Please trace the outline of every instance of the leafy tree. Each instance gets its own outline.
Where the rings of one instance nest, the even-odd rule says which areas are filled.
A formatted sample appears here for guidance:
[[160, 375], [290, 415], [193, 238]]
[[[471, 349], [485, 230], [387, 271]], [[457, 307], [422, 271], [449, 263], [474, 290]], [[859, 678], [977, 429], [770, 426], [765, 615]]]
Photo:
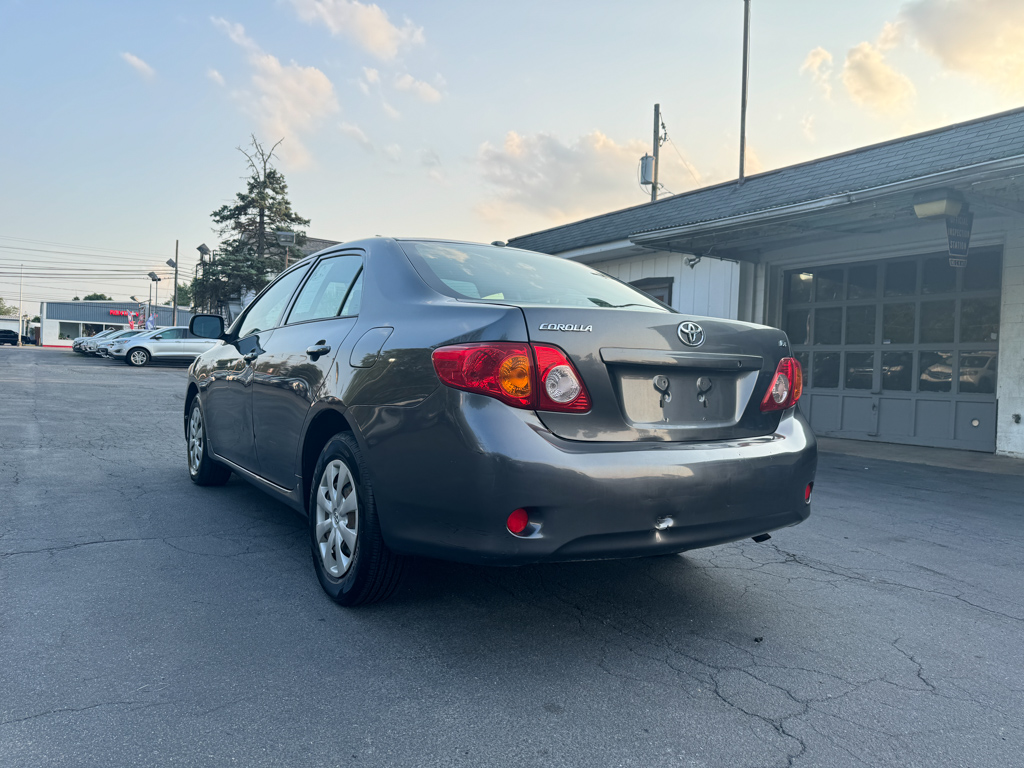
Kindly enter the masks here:
[[[191, 284], [180, 283], [177, 287], [177, 300], [178, 306], [191, 306], [193, 286]], [[172, 306], [172, 299], [170, 298], [163, 303], [166, 306]]]
[[18, 307], [8, 304], [0, 297], [0, 316], [18, 316]]
[[287, 249], [277, 243], [275, 231], [290, 231], [296, 233], [296, 245], [302, 245], [306, 237], [304, 228], [311, 222], [293, 211], [287, 195], [287, 184], [283, 175], [273, 165], [274, 151], [283, 139], [267, 149], [252, 135], [249, 149], [237, 148], [246, 158], [249, 171], [244, 192], [237, 193], [233, 203], [224, 205], [211, 213], [215, 225], [214, 230], [222, 238], [217, 255], [204, 269], [203, 278], [193, 289], [192, 298], [196, 306], [215, 306], [220, 302], [240, 297], [245, 293], [262, 289], [273, 275], [281, 271], [285, 265]]
[[74, 296], [72, 300], [73, 301], [79, 301], [81, 300], [80, 297], [76, 296]]
[[[103, 301], [113, 301], [112, 297], [110, 297], [103, 293], [91, 293], [86, 295], [83, 300], [88, 301], [92, 300]], [[75, 300], [78, 300], [76, 296]]]

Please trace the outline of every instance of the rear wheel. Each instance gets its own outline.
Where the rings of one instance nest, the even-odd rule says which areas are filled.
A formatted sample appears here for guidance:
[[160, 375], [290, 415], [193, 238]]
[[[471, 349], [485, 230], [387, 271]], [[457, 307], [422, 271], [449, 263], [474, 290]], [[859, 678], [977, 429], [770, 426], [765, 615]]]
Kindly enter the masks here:
[[137, 367], [142, 367], [149, 363], [150, 359], [149, 353], [144, 348], [136, 348], [129, 351], [125, 358], [128, 364]]
[[187, 428], [187, 451], [188, 467], [191, 480], [195, 483], [202, 486], [217, 486], [225, 484], [230, 477], [231, 471], [228, 467], [216, 461], [209, 455], [205, 421], [199, 397], [197, 395], [192, 401]]
[[405, 559], [388, 549], [382, 538], [373, 493], [364, 461], [354, 437], [348, 433], [340, 433], [330, 440], [323, 450], [314, 471], [309, 508], [309, 526], [312, 555], [315, 571], [322, 587], [335, 602], [345, 606], [356, 606], [383, 600], [392, 594], [399, 583]]

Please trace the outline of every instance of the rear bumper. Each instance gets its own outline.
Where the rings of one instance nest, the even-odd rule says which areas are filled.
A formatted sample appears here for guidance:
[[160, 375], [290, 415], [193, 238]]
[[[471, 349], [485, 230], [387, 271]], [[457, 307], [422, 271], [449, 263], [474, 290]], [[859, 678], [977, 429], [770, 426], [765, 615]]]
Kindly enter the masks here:
[[[516, 410], [488, 398], [441, 388], [418, 408], [350, 409], [365, 443], [385, 540], [395, 551], [477, 563], [507, 564], [656, 555], [714, 545], [753, 536], [804, 521], [811, 511], [803, 496], [806, 486], [814, 480], [817, 458], [816, 440], [805, 420], [793, 408], [784, 413], [775, 434], [755, 438], [705, 443], [602, 443], [565, 440], [552, 435], [532, 412]], [[504, 525], [509, 514], [520, 506], [529, 512], [530, 535], [513, 536]], [[655, 527], [667, 517], [673, 523], [662, 531]]]

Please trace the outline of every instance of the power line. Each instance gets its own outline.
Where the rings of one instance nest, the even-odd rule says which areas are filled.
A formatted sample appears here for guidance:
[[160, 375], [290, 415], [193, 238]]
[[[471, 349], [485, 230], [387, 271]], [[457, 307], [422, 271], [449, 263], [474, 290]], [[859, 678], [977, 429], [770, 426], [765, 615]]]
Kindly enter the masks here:
[[158, 253], [135, 251], [130, 251], [83, 245], [63, 243], [10, 236], [0, 235], [0, 239], [5, 240], [11, 240], [19, 242], [28, 242], [38, 244], [77, 248], [88, 250], [95, 250], [113, 253], [129, 254], [143, 256], [166, 257], [167, 253]]

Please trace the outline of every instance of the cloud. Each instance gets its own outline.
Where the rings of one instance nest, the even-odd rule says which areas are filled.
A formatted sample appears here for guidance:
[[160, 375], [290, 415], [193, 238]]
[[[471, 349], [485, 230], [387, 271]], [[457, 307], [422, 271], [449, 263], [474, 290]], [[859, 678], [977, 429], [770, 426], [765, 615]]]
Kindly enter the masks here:
[[[543, 132], [525, 135], [510, 130], [501, 146], [484, 143], [477, 152], [477, 164], [481, 177], [490, 189], [489, 197], [477, 208], [480, 214], [491, 220], [502, 220], [518, 214], [536, 214], [552, 222], [567, 221], [624, 207], [642, 202], [643, 196], [637, 186], [637, 169], [640, 157], [651, 149], [645, 141], [632, 140], [619, 144], [597, 130], [565, 144], [553, 134]], [[691, 185], [683, 163], [673, 154], [662, 151], [660, 177], [669, 188], [677, 192]]]
[[321, 23], [335, 36], [345, 37], [376, 57], [386, 61], [394, 59], [401, 50], [424, 43], [423, 29], [406, 18], [401, 28], [391, 22], [387, 13], [375, 4], [364, 4], [354, 0], [290, 0], [302, 21], [309, 23]]
[[809, 72], [814, 83], [820, 87], [826, 99], [830, 99], [832, 94], [831, 78], [833, 69], [833, 56], [827, 50], [819, 46], [809, 52], [800, 68], [800, 73]]
[[387, 115], [393, 119], [398, 119], [401, 117], [401, 113], [391, 105], [387, 102], [382, 100], [381, 104], [383, 109]]
[[421, 101], [430, 103], [441, 101], [441, 94], [436, 88], [425, 82], [417, 80], [407, 73], [395, 78], [394, 86], [397, 90], [413, 92]]
[[911, 80], [887, 64], [883, 53], [878, 47], [867, 42], [862, 42], [848, 52], [842, 71], [842, 81], [852, 100], [859, 105], [881, 113], [892, 112], [907, 108], [916, 95], [916, 91]]
[[387, 158], [393, 162], [398, 163], [401, 159], [401, 147], [397, 144], [392, 144], [383, 148], [383, 152]]
[[427, 170], [427, 175], [432, 179], [436, 181], [443, 181], [445, 177], [440, 156], [435, 150], [427, 148], [419, 150], [420, 165]]
[[252, 71], [251, 81], [255, 94], [245, 93], [234, 94], [259, 123], [262, 130], [274, 140], [280, 137], [288, 138], [279, 151], [283, 160], [294, 166], [303, 166], [309, 163], [311, 156], [299, 137], [314, 130], [326, 115], [338, 112], [340, 108], [331, 82], [323, 72], [314, 67], [304, 67], [294, 62], [284, 65], [274, 56], [266, 53], [246, 34], [243, 27], [220, 18], [211, 18], [212, 22], [226, 33], [233, 42], [245, 51]]
[[339, 127], [343, 134], [353, 139], [363, 147], [367, 151], [372, 153], [374, 150], [374, 144], [367, 136], [363, 130], [358, 125], [342, 122]]
[[800, 121], [802, 132], [806, 139], [812, 142], [816, 140], [816, 136], [814, 132], [815, 115], [811, 114], [807, 114]]
[[140, 58], [128, 52], [123, 52], [120, 57], [141, 75], [145, 78], [152, 79], [155, 75], [155, 70], [148, 64]]
[[220, 86], [225, 86], [225, 80], [221, 73], [215, 69], [212, 68], [207, 71], [207, 76], [211, 81]]
[[1008, 94], [1024, 95], [1024, 4], [1018, 0], [916, 0], [904, 4], [898, 15], [898, 25], [906, 35], [912, 37], [919, 47], [937, 59], [944, 69], [963, 74], [994, 85]]

